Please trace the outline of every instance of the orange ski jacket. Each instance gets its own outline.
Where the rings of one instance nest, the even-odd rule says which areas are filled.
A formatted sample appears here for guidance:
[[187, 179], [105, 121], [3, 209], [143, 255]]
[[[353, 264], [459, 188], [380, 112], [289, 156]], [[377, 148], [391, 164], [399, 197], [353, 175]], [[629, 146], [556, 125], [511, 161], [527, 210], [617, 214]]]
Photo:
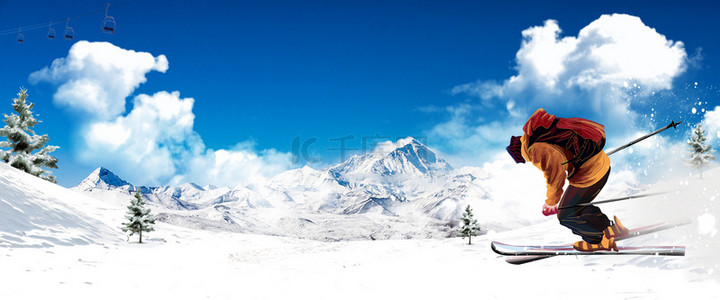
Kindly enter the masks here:
[[[546, 180], [547, 187], [546, 204], [550, 206], [557, 205], [562, 197], [565, 180], [568, 179], [570, 185], [581, 188], [590, 186], [599, 181], [610, 169], [610, 160], [606, 153], [601, 150], [604, 145], [604, 126], [591, 121], [579, 118], [559, 118], [546, 112], [541, 107], [530, 117], [523, 128], [524, 133], [521, 139], [521, 152], [524, 158], [543, 172]], [[581, 147], [577, 147], [577, 140], [566, 140], [562, 143], [552, 142], [552, 137], [547, 136], [555, 133], [546, 131], [553, 126], [560, 128], [573, 135], [580, 135], [582, 141], [586, 141], [593, 146], [585, 147], [588, 143], [583, 143]], [[544, 139], [537, 139], [537, 134], [545, 134]], [[592, 150], [586, 150], [593, 147], [600, 148]], [[539, 140], [534, 143], [530, 140]], [[562, 164], [566, 161], [570, 163]]]

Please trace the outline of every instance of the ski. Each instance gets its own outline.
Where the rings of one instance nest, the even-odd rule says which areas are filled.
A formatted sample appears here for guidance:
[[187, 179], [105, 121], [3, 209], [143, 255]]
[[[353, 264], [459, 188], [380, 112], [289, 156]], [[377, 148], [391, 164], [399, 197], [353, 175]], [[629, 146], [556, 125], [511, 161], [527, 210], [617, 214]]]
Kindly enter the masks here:
[[[511, 255], [505, 258], [506, 262], [518, 265], [556, 256], [571, 255], [575, 256], [580, 255], [638, 255], [661, 256], [685, 256], [685, 246], [661, 246], [639, 247], [618, 247], [619, 252], [611, 251], [582, 252], [576, 250], [571, 246], [567, 247], [554, 250], [546, 249], [546, 252], [540, 251], [530, 254], [519, 254], [515, 255], [509, 254], [502, 254], [505, 255]], [[503, 245], [499, 247], [517, 247], [519, 246]], [[501, 251], [496, 251], [497, 253], [501, 253]]]
[[[522, 264], [555, 256], [568, 255], [652, 255], [675, 256], [684, 256], [685, 252], [685, 248], [681, 246], [638, 247], [619, 247], [619, 252], [609, 251], [581, 252], [574, 249], [571, 244], [555, 246], [519, 246], [511, 245], [499, 242], [492, 242], [491, 247], [494, 252], [506, 256], [506, 262], [513, 264]], [[631, 229], [628, 235], [616, 238], [617, 241], [670, 229], [691, 223], [688, 221], [674, 223], [660, 223], [633, 229]]]
[[499, 254], [509, 256], [525, 256], [529, 255], [548, 256], [573, 255], [652, 255], [675, 256], [684, 256], [685, 250], [685, 246], [653, 246], [627, 247], [619, 246], [617, 251], [605, 251], [583, 252], [574, 249], [572, 245], [550, 246], [524, 246], [512, 245], [496, 242], [492, 242], [493, 251]]

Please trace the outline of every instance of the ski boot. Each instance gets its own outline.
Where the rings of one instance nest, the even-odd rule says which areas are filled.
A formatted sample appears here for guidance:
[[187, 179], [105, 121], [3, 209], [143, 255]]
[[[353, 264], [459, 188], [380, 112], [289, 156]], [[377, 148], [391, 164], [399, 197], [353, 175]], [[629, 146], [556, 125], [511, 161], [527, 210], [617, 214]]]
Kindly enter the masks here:
[[603, 231], [605, 237], [612, 238], [624, 237], [628, 235], [629, 234], [629, 230], [625, 227], [622, 224], [616, 216], [614, 216], [614, 222]]
[[600, 243], [594, 244], [584, 241], [585, 240], [574, 243], [573, 248], [578, 251], [584, 252], [605, 251], [619, 251], [615, 242], [615, 238], [604, 235]]

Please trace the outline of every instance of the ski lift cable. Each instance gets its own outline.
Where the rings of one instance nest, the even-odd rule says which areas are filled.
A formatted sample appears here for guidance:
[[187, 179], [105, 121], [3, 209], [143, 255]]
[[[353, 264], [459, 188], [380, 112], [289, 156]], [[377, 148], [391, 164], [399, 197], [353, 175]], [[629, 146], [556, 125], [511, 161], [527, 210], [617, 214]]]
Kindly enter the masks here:
[[[24, 31], [34, 30], [47, 27], [51, 23], [60, 23], [66, 21], [67, 18], [63, 19], [55, 20], [54, 21], [36, 24], [28, 26], [21, 26], [26, 30]], [[69, 17], [71, 19], [75, 19], [84, 17], [103, 12], [105, 12], [107, 8], [102, 8], [82, 14]], [[5, 35], [17, 31], [17, 28], [11, 28], [13, 29], [0, 30], [0, 35]], [[123, 6], [132, 3], [137, 2], [142, 0], [135, 0], [117, 4], [113, 4], [114, 7]]]
[[[68, 19], [66, 18], [60, 19], [42, 23], [26, 26], [22, 26], [9, 29], [0, 30], [0, 36], [15, 34], [17, 34], [19, 28], [26, 32], [40, 29], [47, 28], [52, 23], [63, 23]], [[106, 12], [106, 6], [104, 8], [69, 17], [71, 19], [77, 19], [104, 12]], [[120, 7], [137, 2], [144, 0], [133, 0], [125, 2], [111, 5], [114, 7]]]
[[[50, 22], [38, 24], [27, 26], [23, 26], [23, 28], [27, 31], [34, 30], [42, 28], [46, 28], [51, 23], [60, 23], [66, 21], [68, 18], [60, 20], [55, 20]], [[80, 15], [69, 17], [69, 19], [74, 19], [83, 17], [98, 13], [104, 11], [104, 9], [100, 9], [102, 10], [98, 10], [90, 12]], [[0, 30], [0, 35], [4, 35], [7, 34], [12, 31], [14, 31], [17, 29], [9, 29], [1, 31]]]

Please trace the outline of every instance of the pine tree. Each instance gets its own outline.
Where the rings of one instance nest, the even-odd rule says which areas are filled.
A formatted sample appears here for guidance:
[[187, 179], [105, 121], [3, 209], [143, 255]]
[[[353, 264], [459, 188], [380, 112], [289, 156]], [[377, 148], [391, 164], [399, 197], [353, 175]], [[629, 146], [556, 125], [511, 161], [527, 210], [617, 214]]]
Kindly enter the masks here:
[[145, 207], [145, 203], [141, 195], [139, 190], [135, 193], [135, 197], [131, 200], [131, 204], [127, 208], [129, 210], [125, 217], [130, 221], [127, 223], [122, 223], [123, 227], [121, 229], [125, 232], [130, 231], [130, 237], [135, 233], [139, 233], [139, 243], [142, 243], [142, 232], [150, 232], [154, 231], [153, 225], [155, 224], [155, 219], [150, 213], [150, 209]]
[[472, 236], [479, 236], [481, 229], [477, 222], [473, 217], [472, 209], [469, 204], [465, 210], [461, 219], [463, 223], [463, 225], [458, 233], [462, 237], [468, 237], [468, 245], [471, 245], [471, 240]]
[[693, 134], [688, 142], [690, 154], [690, 159], [688, 160], [688, 164], [691, 168], [695, 168], [700, 170], [700, 178], [702, 178], [702, 168], [710, 163], [710, 160], [715, 160], [714, 151], [709, 144], [706, 143], [707, 139], [705, 136], [705, 131], [700, 123], [698, 125], [693, 132]]
[[[35, 104], [26, 101], [28, 90], [21, 88], [17, 98], [13, 99], [13, 108], [18, 114], [13, 113], [9, 115], [4, 114], [6, 126], [0, 129], [0, 136], [5, 137], [7, 141], [0, 141], [0, 148], [12, 148], [8, 150], [0, 150], [0, 159], [14, 167], [33, 175], [54, 183], [57, 182], [54, 176], [48, 174], [42, 177], [42, 174], [52, 172], [43, 170], [42, 167], [54, 168], [57, 169], [57, 158], [51, 156], [47, 154], [59, 148], [56, 146], [45, 146], [49, 139], [47, 134], [39, 136], [30, 128], [34, 127], [39, 121], [35, 119], [31, 110]], [[39, 150], [39, 152], [32, 154], [33, 150]]]

